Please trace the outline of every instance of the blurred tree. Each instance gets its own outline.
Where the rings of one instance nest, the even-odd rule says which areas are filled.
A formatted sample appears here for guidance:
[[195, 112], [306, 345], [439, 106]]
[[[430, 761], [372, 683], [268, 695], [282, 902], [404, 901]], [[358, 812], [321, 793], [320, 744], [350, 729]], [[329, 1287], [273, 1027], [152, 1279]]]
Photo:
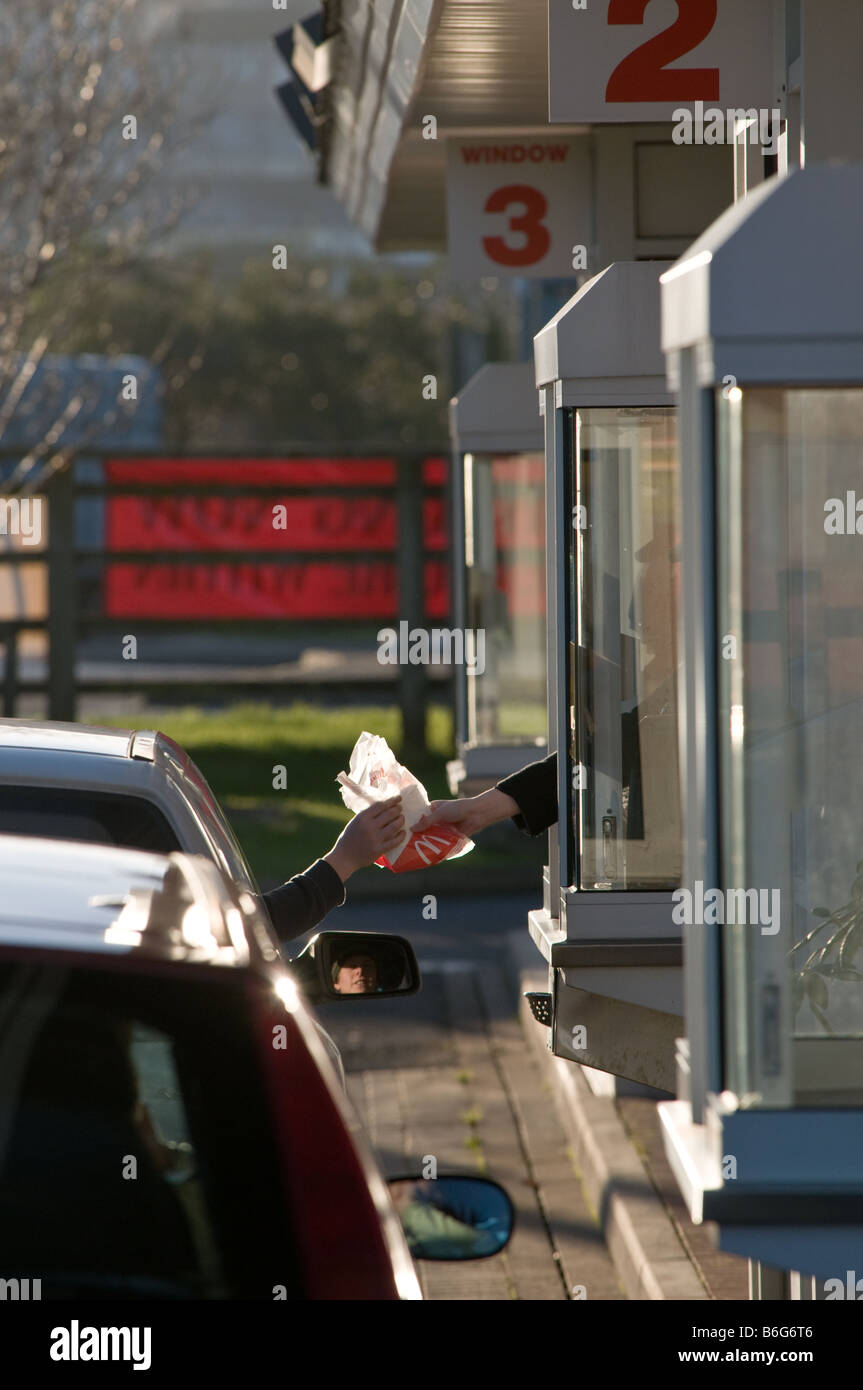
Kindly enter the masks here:
[[[188, 100], [189, 83], [170, 41], [159, 37], [162, 8], [137, 0], [27, 0], [27, 4], [0, 6], [0, 408], [0, 449], [26, 398], [28, 453], [4, 485], [35, 489], [69, 457], [71, 429], [79, 443], [107, 424], [101, 399], [92, 425], [81, 392], [59, 386], [33, 402], [50, 356], [88, 352], [107, 359], [124, 353], [146, 357], [161, 373], [167, 435], [172, 447], [274, 448], [292, 441], [410, 443], [446, 439], [454, 333], [480, 335], [488, 357], [508, 357], [514, 337], [512, 301], [496, 281], [464, 295], [447, 283], [442, 265], [371, 261], [346, 265], [324, 261], [307, 246], [289, 247], [287, 269], [275, 270], [270, 246], [238, 275], [207, 253], [160, 254], [160, 248], [196, 195], [168, 196], [158, 175], [168, 159], [213, 117], [204, 102]], [[117, 400], [115, 416], [133, 415], [136, 402]]]
[[[136, 0], [29, 0], [23, 5], [4, 5], [0, 11], [0, 262], [0, 445], [40, 364], [59, 351], [71, 322], [84, 314], [96, 321], [111, 279], [124, 272], [145, 246], [150, 252], [177, 223], [188, 203], [179, 197], [168, 200], [152, 181], [170, 150], [180, 143], [181, 133], [174, 120], [182, 87], [178, 66], [164, 44], [158, 45], [146, 13], [136, 14]], [[13, 480], [30, 489], [66, 460], [62, 447], [65, 430], [80, 414], [85, 403], [73, 392], [39, 422], [39, 433]], [[145, 354], [158, 362], [160, 339], [147, 343]], [[133, 401], [117, 403], [117, 414], [135, 409]], [[209, 118], [201, 113], [194, 128]]]
[[[82, 313], [64, 335], [64, 351], [147, 353], [147, 344], [161, 338], [171, 343], [164, 359], [167, 440], [173, 448], [275, 448], [294, 442], [420, 444], [447, 439], [447, 404], [451, 394], [450, 337], [453, 322], [464, 332], [479, 334], [497, 357], [510, 356], [515, 309], [506, 294], [481, 291], [466, 299], [445, 282], [439, 265], [414, 271], [376, 260], [349, 266], [289, 255], [286, 270], [273, 270], [269, 252], [230, 281], [202, 254], [179, 265], [164, 260], [145, 262], [101, 297], [99, 321]], [[435, 397], [424, 384], [430, 375], [436, 379]]]

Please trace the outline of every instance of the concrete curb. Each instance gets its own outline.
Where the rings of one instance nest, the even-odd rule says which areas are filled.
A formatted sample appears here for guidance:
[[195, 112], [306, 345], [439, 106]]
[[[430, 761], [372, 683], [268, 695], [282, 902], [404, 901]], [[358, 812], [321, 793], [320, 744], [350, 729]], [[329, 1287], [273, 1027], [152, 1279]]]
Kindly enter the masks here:
[[560, 1119], [622, 1284], [630, 1300], [707, 1300], [710, 1296], [682, 1244], [675, 1227], [627, 1135], [612, 1097], [594, 1095], [579, 1064], [552, 1055], [547, 1046], [549, 1030], [535, 1021], [522, 994], [528, 989], [546, 990], [546, 977], [537, 967], [519, 969], [520, 1013], [530, 1043], [553, 1095]]

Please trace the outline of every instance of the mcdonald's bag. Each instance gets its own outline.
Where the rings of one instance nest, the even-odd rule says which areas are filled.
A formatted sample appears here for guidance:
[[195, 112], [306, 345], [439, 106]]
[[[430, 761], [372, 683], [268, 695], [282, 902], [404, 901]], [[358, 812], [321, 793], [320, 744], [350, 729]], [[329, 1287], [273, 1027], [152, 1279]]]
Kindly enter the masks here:
[[417, 833], [412, 828], [428, 811], [429, 803], [425, 788], [411, 772], [397, 761], [384, 738], [364, 731], [355, 744], [350, 761], [349, 772], [337, 774], [342, 798], [347, 808], [356, 813], [369, 805], [397, 794], [401, 795], [406, 828], [404, 839], [375, 863], [396, 873], [428, 867], [444, 860], [458, 857], [473, 849], [474, 843], [452, 827], [442, 825]]

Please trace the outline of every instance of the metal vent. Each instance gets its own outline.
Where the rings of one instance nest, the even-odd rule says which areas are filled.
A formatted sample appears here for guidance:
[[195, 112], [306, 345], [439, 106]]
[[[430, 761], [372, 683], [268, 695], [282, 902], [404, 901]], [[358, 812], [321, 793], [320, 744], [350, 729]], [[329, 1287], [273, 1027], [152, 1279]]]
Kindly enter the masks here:
[[527, 991], [524, 996], [527, 1000], [534, 1018], [538, 1022], [550, 1028], [552, 1024], [552, 995], [548, 993]]

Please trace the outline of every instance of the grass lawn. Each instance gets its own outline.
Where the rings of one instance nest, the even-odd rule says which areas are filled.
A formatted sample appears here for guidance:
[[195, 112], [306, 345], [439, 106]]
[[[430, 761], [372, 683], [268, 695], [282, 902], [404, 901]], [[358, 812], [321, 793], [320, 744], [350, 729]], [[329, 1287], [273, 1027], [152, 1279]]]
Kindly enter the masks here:
[[[401, 744], [401, 719], [397, 706], [324, 708], [300, 702], [286, 708], [250, 703], [213, 711], [194, 707], [163, 710], [135, 718], [136, 727], [155, 726], [181, 744], [199, 766], [226, 813], [263, 888], [272, 886], [306, 867], [329, 848], [350, 816], [342, 802], [335, 774], [348, 768], [351, 750], [363, 729], [384, 736], [398, 757]], [[411, 763], [411, 771], [424, 783], [430, 799], [449, 797], [444, 764], [454, 755], [451, 714], [441, 707], [430, 706], [427, 728], [429, 751], [424, 761]], [[478, 847], [462, 862], [490, 868], [512, 860], [512, 851]], [[274, 790], [274, 767], [286, 768], [287, 789]], [[99, 721], [127, 728], [128, 718]], [[525, 836], [525, 855], [535, 857]]]

